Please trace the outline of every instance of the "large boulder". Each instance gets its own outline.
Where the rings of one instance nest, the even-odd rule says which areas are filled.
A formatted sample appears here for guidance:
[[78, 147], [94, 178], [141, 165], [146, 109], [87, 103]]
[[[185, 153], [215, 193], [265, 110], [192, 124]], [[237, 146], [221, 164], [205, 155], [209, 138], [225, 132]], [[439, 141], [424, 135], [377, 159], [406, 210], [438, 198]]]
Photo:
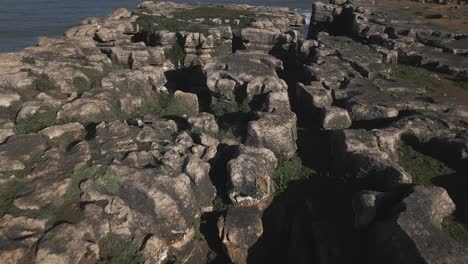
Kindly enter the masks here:
[[276, 157], [283, 159], [291, 158], [295, 155], [297, 148], [296, 142], [297, 138], [297, 120], [296, 116], [293, 112], [275, 113], [270, 113], [260, 112], [256, 121], [249, 122], [247, 130], [246, 144], [251, 146], [267, 148], [274, 152]]
[[110, 101], [91, 98], [81, 98], [71, 102], [63, 105], [57, 114], [57, 119], [65, 121], [75, 121], [83, 124], [96, 123], [106, 120], [110, 119], [115, 115], [112, 111], [112, 106]]
[[239, 264], [247, 263], [248, 249], [257, 242], [258, 238], [263, 234], [263, 228], [260, 211], [254, 207], [235, 207], [228, 211], [227, 217], [221, 218], [218, 222], [218, 227], [221, 238], [229, 256], [233, 263], [241, 263]]
[[234, 205], [239, 206], [254, 206], [264, 210], [271, 203], [274, 192], [274, 186], [272, 176], [274, 170], [277, 164], [277, 160], [272, 151], [264, 148], [257, 148], [245, 146], [240, 146], [236, 157], [229, 162], [227, 167], [229, 183], [229, 196]]
[[468, 253], [466, 247], [459, 242], [455, 240], [447, 233], [443, 231], [441, 225], [443, 218], [451, 214], [455, 210], [455, 206], [445, 190], [438, 187], [422, 187], [418, 186], [399, 204], [395, 205], [395, 211], [400, 213], [383, 220], [377, 221], [370, 227], [369, 245], [375, 250], [375, 259], [384, 260], [383, 263], [462, 263], [468, 262]]

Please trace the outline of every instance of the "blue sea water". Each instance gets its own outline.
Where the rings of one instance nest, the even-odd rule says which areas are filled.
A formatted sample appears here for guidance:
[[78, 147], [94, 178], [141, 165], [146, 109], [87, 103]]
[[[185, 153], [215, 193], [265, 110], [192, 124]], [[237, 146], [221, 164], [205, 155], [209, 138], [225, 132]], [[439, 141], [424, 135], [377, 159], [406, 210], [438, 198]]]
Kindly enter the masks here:
[[[70, 27], [80, 24], [81, 20], [87, 17], [104, 17], [116, 8], [123, 7], [133, 10], [140, 3], [145, 0], [0, 0], [0, 52], [5, 51], [16, 51], [28, 46], [35, 45], [38, 36], [46, 36], [53, 37], [60, 36]], [[254, 5], [263, 5], [286, 6], [293, 9], [297, 9], [306, 14], [311, 7], [313, 0], [214, 0], [210, 1], [198, 0], [187, 0], [177, 1], [173, 2], [205, 2], [228, 3], [242, 3]]]

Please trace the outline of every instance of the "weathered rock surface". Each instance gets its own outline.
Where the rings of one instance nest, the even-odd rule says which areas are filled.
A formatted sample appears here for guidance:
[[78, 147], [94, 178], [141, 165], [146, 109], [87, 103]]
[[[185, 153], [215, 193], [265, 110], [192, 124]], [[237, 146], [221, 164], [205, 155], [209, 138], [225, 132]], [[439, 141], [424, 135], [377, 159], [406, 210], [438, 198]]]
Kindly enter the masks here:
[[[287, 8], [238, 5], [191, 4], [146, 1], [135, 12], [119, 8], [105, 18], [87, 18], [78, 26], [67, 30], [63, 38], [38, 38], [38, 45], [19, 52], [0, 54], [0, 263], [206, 263], [210, 260], [226, 263], [340, 263], [367, 260], [378, 263], [466, 263], [468, 254], [462, 243], [452, 237], [441, 223], [449, 218], [462, 222], [466, 206], [466, 194], [454, 191], [453, 185], [465, 186], [463, 179], [452, 185], [453, 175], [442, 175], [429, 183], [451, 182], [446, 188], [418, 185], [419, 174], [403, 166], [399, 148], [403, 144], [420, 147], [458, 173], [465, 173], [468, 162], [468, 110], [463, 86], [449, 95], [457, 95], [456, 101], [442, 93], [453, 83], [467, 84], [467, 33], [460, 29], [459, 15], [466, 6], [426, 4], [424, 10], [417, 9], [422, 3], [401, 1], [314, 1], [308, 40], [303, 34], [304, 17]], [[426, 84], [427, 79], [400, 78], [397, 65], [402, 63], [425, 68], [441, 87]], [[426, 9], [444, 11], [427, 15]], [[450, 1], [430, 1], [454, 4]]]
[[387, 263], [462, 263], [467, 261], [468, 256], [465, 247], [446, 233], [442, 231], [441, 224], [443, 218], [451, 214], [454, 210], [455, 206], [444, 189], [436, 187], [416, 187], [412, 193], [402, 201], [402, 205], [397, 205], [398, 208], [405, 208], [402, 212], [386, 221], [376, 221], [371, 228], [371, 240], [374, 244], [374, 247], [380, 249], [375, 253], [378, 258], [388, 258]]
[[268, 148], [273, 151], [274, 154], [280, 158], [287, 159], [293, 157], [297, 149], [296, 143], [297, 135], [297, 129], [296, 125], [297, 119], [295, 114], [291, 112], [281, 113], [266, 113], [260, 112], [258, 115], [258, 120], [249, 122], [247, 130], [247, 135], [246, 144], [251, 146]]

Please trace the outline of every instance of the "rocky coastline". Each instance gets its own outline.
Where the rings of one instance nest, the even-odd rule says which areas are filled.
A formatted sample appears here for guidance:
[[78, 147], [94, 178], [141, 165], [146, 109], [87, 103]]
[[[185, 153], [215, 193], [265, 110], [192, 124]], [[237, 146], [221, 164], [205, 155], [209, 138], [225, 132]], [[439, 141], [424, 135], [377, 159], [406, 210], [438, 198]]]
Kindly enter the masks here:
[[[63, 38], [39, 38], [38, 45], [14, 53], [0, 53], [0, 263], [389, 263], [468, 263], [468, 22], [466, 1], [327, 0], [313, 2], [311, 21], [289, 8], [242, 5], [196, 4], [146, 1], [133, 12], [119, 8], [105, 18], [87, 18], [81, 24], [66, 31]], [[308, 23], [308, 37], [300, 34]]]

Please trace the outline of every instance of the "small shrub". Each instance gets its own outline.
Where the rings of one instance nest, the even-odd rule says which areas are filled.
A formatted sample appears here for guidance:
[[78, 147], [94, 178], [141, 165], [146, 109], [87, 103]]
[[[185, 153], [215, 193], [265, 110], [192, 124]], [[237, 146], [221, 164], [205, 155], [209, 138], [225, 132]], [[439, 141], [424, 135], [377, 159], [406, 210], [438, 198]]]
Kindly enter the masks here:
[[213, 206], [213, 210], [217, 212], [223, 212], [227, 210], [229, 206], [229, 203], [225, 202], [225, 201], [222, 197], [217, 195], [213, 200], [212, 204]]
[[297, 157], [288, 160], [284, 160], [279, 162], [278, 166], [273, 174], [273, 179], [275, 183], [275, 195], [281, 194], [286, 191], [290, 182], [295, 181], [306, 180], [312, 175], [316, 173], [315, 171], [302, 165], [302, 161]]
[[49, 76], [46, 74], [41, 74], [37, 75], [33, 82], [33, 87], [37, 90], [41, 92], [45, 92], [59, 89], [59, 88], [55, 83], [54, 81], [50, 80]]
[[182, 46], [178, 43], [176, 43], [169, 49], [165, 50], [165, 58], [170, 60], [175, 66], [179, 68], [184, 66], [185, 58], [186, 57], [185, 52]]
[[[144, 99], [142, 106], [137, 109], [135, 114], [138, 116], [143, 116], [149, 114], [157, 114], [161, 113], [163, 109], [162, 104], [162, 100], [165, 100], [158, 96], [152, 96], [154, 97], [149, 97]], [[165, 97], [164, 95], [161, 97]]]
[[53, 108], [49, 108], [41, 110], [34, 114], [35, 115], [30, 116], [25, 119], [19, 120], [16, 125], [16, 133], [19, 134], [37, 133], [39, 131], [47, 127], [52, 126], [56, 124], [56, 119], [57, 109]]
[[415, 150], [409, 145], [404, 144], [399, 147], [398, 151], [399, 159], [399, 163], [412, 177], [414, 183], [426, 186], [432, 184], [432, 179], [437, 176], [446, 175], [456, 172], [450, 168], [445, 164], [429, 156], [423, 154]]
[[98, 263], [105, 264], [103, 263], [109, 264], [113, 263], [124, 264], [134, 264], [143, 263], [143, 259], [139, 251], [139, 247], [133, 243], [131, 239], [126, 236], [110, 233], [104, 237], [100, 240], [98, 244], [100, 257]]
[[90, 68], [79, 66], [74, 65], [70, 67], [74, 68], [73, 69], [81, 71], [87, 77], [89, 81], [89, 88], [96, 86], [102, 79], [103, 78], [103, 74], [99, 71], [95, 69], [91, 68]]
[[83, 166], [75, 171], [71, 177], [72, 181], [71, 185], [67, 191], [64, 196], [65, 199], [74, 199], [79, 198], [79, 197], [81, 193], [80, 186], [81, 182], [87, 179], [92, 179], [99, 178], [100, 176], [105, 174], [107, 170], [107, 166], [93, 166], [89, 167], [87, 166]]
[[447, 217], [443, 220], [442, 225], [443, 229], [450, 234], [453, 238], [457, 240], [468, 244], [468, 224], [459, 222], [452, 216], [448, 216], [450, 217]]
[[85, 78], [83, 77], [75, 77], [73, 80], [73, 84], [76, 89], [77, 89], [78, 93], [82, 93], [85, 91], [89, 90], [91, 86], [90, 82]]
[[162, 111], [161, 116], [186, 116], [194, 114], [189, 112], [188, 112], [185, 106], [171, 98], [168, 105], [163, 108], [163, 113]]
[[99, 174], [95, 175], [94, 179], [97, 186], [99, 190], [105, 193], [111, 194], [115, 194], [114, 195], [118, 193], [121, 187], [120, 188], [120, 184], [118, 181], [118, 176], [114, 174], [108, 169], [107, 169], [104, 174]]
[[134, 113], [138, 116], [143, 116], [149, 114], [157, 115], [162, 116], [182, 116], [188, 114], [183, 105], [181, 105], [174, 100], [174, 98], [169, 95], [160, 94], [158, 95], [146, 98], [145, 99], [142, 106]]
[[32, 64], [31, 65], [35, 63], [35, 59], [34, 58], [30, 56], [25, 56], [27, 57], [23, 57], [21, 61], [24, 63], [28, 64]]

